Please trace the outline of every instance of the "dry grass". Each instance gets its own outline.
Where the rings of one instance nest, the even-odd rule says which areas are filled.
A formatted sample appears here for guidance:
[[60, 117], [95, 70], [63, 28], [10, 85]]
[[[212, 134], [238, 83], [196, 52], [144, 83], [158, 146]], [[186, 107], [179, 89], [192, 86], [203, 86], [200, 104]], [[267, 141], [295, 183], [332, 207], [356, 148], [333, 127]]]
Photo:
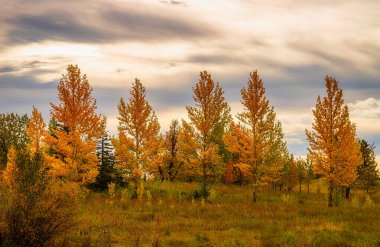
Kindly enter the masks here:
[[116, 196], [113, 200], [106, 194], [93, 193], [84, 201], [78, 214], [81, 222], [76, 229], [59, 241], [56, 245], [67, 246], [380, 246], [380, 219], [379, 196], [374, 196], [371, 206], [366, 206], [365, 201], [359, 196], [358, 205], [353, 206], [351, 202], [342, 199], [337, 207], [327, 208], [325, 195], [320, 190], [319, 195], [314, 191], [310, 194], [293, 192], [287, 197], [282, 192], [264, 191], [260, 193], [258, 203], [253, 204], [250, 199], [250, 187], [214, 185], [211, 200], [207, 202], [192, 199], [193, 191], [197, 189], [198, 184], [186, 183], [160, 183], [156, 182], [146, 185], [151, 195], [151, 200], [136, 201], [128, 199], [125, 192], [123, 197], [121, 189], [116, 192]]

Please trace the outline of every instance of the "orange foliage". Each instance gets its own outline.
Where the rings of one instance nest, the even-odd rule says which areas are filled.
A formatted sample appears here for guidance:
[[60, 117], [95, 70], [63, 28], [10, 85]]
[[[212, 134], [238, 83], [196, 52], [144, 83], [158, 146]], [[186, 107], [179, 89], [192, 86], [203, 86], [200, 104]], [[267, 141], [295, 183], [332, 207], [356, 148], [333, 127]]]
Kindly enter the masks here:
[[92, 89], [87, 79], [86, 74], [82, 76], [78, 66], [69, 65], [67, 69], [67, 74], [63, 75], [58, 86], [58, 91], [59, 105], [52, 104], [51, 115], [53, 120], [57, 121], [58, 128], [52, 130], [53, 134], [45, 139], [52, 151], [51, 157], [47, 157], [48, 164], [53, 168], [52, 171], [56, 176], [68, 178], [72, 182], [80, 184], [86, 184], [94, 181], [98, 173], [97, 168], [98, 160], [95, 153], [96, 149], [96, 141], [103, 131], [103, 126], [105, 122], [105, 117], [95, 114], [96, 102], [92, 95]]
[[2, 179], [5, 185], [10, 188], [13, 186], [16, 180], [16, 175], [18, 168], [16, 162], [16, 150], [12, 147], [11, 147], [8, 152], [8, 160], [6, 168], [2, 174]]
[[135, 81], [130, 92], [130, 98], [127, 105], [122, 98], [118, 106], [119, 114], [119, 129], [118, 139], [112, 140], [115, 147], [117, 165], [122, 171], [124, 178], [129, 179], [135, 182], [135, 193], [137, 197], [137, 189], [143, 175], [149, 176], [153, 173], [157, 166], [159, 155], [161, 141], [160, 143], [159, 137], [160, 126], [157, 118], [152, 108], [145, 98], [146, 94], [145, 89], [139, 79], [135, 79]]
[[236, 178], [236, 177], [234, 173], [234, 167], [232, 163], [233, 162], [230, 162], [226, 164], [225, 172], [223, 178], [223, 182], [227, 184], [233, 184], [235, 182]]
[[283, 134], [281, 124], [276, 121], [276, 116], [273, 109], [269, 107], [269, 101], [265, 96], [265, 89], [262, 81], [256, 71], [250, 73], [250, 76], [247, 87], [241, 90], [242, 98], [242, 103], [244, 107], [244, 111], [237, 116], [238, 120], [242, 123], [238, 125], [232, 122], [229, 127], [229, 131], [224, 136], [224, 140], [227, 150], [233, 154], [236, 164], [239, 164], [240, 169], [245, 176], [252, 177], [254, 186], [253, 196], [253, 200], [256, 201], [256, 189], [258, 181], [262, 184], [275, 183], [278, 179], [279, 171], [283, 162], [287, 155], [286, 145], [283, 140]]
[[28, 137], [29, 141], [28, 145], [28, 149], [31, 153], [31, 155], [33, 155], [40, 152], [44, 150], [45, 144], [45, 138], [48, 134], [45, 123], [40, 112], [38, 112], [37, 108], [33, 107], [32, 114], [31, 119], [30, 117], [28, 128], [26, 129], [26, 133]]
[[203, 196], [207, 196], [206, 180], [216, 175], [216, 167], [223, 161], [219, 153], [219, 147], [216, 143], [217, 139], [217, 131], [230, 120], [230, 109], [224, 98], [222, 89], [218, 83], [215, 84], [210, 74], [205, 71], [200, 73], [199, 81], [193, 89], [194, 93], [195, 106], [186, 106], [190, 123], [183, 121], [183, 129], [180, 136], [181, 142], [181, 148], [185, 154], [193, 174], [202, 178], [202, 184]]
[[356, 167], [361, 163], [360, 144], [356, 138], [356, 132], [355, 125], [350, 122], [348, 108], [344, 103], [342, 90], [338, 87], [338, 82], [335, 78], [327, 76], [325, 80], [327, 95], [322, 100], [318, 95], [317, 103], [313, 112], [314, 118], [314, 122], [312, 126], [312, 131], [306, 131], [307, 139], [309, 140], [308, 157], [311, 161], [313, 165], [313, 173], [325, 176], [329, 184], [329, 206], [332, 206], [332, 194], [334, 185], [347, 186], [355, 180], [356, 176]]

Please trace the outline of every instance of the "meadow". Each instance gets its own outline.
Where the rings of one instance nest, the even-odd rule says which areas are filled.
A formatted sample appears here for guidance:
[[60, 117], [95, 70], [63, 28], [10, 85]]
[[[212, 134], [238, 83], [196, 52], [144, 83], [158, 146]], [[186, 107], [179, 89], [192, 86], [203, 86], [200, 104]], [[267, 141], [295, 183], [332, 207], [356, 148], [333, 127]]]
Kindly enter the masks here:
[[380, 246], [380, 196], [378, 192], [370, 198], [362, 191], [353, 191], [353, 196], [348, 200], [344, 199], [343, 195], [336, 194], [336, 202], [333, 208], [328, 208], [326, 204], [326, 191], [322, 181], [316, 181], [312, 184], [310, 193], [296, 191], [288, 193], [266, 189], [260, 190], [257, 203], [251, 203], [251, 186], [241, 186], [214, 184], [208, 201], [194, 199], [194, 192], [200, 185], [196, 183], [170, 182], [147, 182], [143, 199], [139, 201], [130, 199], [131, 190], [120, 188], [115, 190], [115, 194], [90, 192], [80, 204], [75, 226], [62, 237], [56, 240], [56, 246]]

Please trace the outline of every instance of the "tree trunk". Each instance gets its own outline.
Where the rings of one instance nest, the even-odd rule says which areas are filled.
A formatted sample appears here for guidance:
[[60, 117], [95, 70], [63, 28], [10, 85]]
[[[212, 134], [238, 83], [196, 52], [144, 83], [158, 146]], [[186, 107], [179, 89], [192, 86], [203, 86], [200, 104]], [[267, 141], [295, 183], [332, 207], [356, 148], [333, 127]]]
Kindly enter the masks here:
[[346, 199], [349, 199], [350, 197], [350, 187], [348, 187], [350, 186], [346, 187], [345, 191], [345, 195]]
[[253, 187], [252, 198], [253, 202], [256, 202], [257, 200], [257, 180], [255, 175], [254, 178], [254, 182]]
[[310, 189], [310, 182], [308, 178], [307, 183], [307, 192], [309, 195]]
[[137, 199], [138, 197], [138, 181], [135, 181], [134, 184], [134, 190], [133, 197], [131, 198]]
[[169, 166], [168, 172], [168, 176], [170, 181], [173, 181], [173, 171], [172, 171], [174, 166], [173, 161], [170, 161]]
[[202, 184], [202, 188], [203, 192], [202, 190], [203, 196], [205, 198], [207, 198], [207, 194], [206, 181], [206, 167], [204, 163], [203, 165], [203, 169]]
[[299, 192], [302, 192], [302, 185], [300, 181], [299, 186]]
[[328, 207], [332, 207], [333, 205], [333, 186], [332, 181], [329, 182], [328, 195]]
[[161, 178], [160, 179], [162, 183], [165, 179], [163, 171], [161, 166], [158, 166], [158, 170]]

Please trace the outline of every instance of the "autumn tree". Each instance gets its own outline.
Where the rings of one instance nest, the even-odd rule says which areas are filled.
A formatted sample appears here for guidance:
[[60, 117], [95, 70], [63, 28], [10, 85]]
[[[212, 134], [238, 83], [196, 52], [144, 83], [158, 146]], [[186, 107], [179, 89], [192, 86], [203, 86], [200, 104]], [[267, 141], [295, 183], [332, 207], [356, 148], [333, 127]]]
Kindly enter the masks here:
[[8, 156], [8, 163], [2, 177], [5, 187], [5, 200], [4, 202], [7, 216], [5, 220], [7, 228], [6, 241], [13, 246], [41, 246], [52, 245], [55, 238], [64, 233], [73, 225], [72, 222], [75, 211], [77, 193], [76, 189], [69, 186], [61, 180], [56, 180], [55, 177], [50, 176], [49, 168], [46, 163], [44, 149], [45, 146], [44, 139], [47, 133], [45, 124], [41, 115], [36, 108], [33, 107], [33, 111], [26, 132], [29, 141], [27, 145], [17, 149], [12, 147], [9, 151]]
[[29, 119], [26, 114], [21, 116], [17, 114], [13, 113], [6, 114], [0, 114], [0, 170], [5, 168], [7, 163], [8, 151], [13, 146], [16, 150], [25, 146], [27, 142], [26, 129], [29, 123]]
[[181, 132], [181, 148], [186, 155], [189, 166], [194, 175], [201, 178], [201, 194], [205, 199], [208, 195], [208, 187], [207, 183], [213, 178], [219, 175], [218, 169], [223, 160], [218, 143], [218, 137], [223, 128], [230, 120], [230, 109], [223, 95], [223, 91], [218, 82], [215, 84], [209, 72], [205, 71], [200, 73], [199, 81], [193, 89], [194, 94], [193, 98], [195, 102], [195, 106], [186, 106], [190, 122], [182, 121], [183, 128]]
[[285, 161], [285, 164], [283, 170], [283, 177], [284, 185], [285, 185], [288, 192], [292, 191], [297, 185], [298, 181], [297, 167], [297, 163], [292, 154], [286, 163]]
[[302, 184], [304, 181], [307, 175], [306, 172], [306, 163], [305, 161], [301, 159], [297, 159], [296, 162], [297, 177], [298, 181], [299, 188], [299, 192], [302, 192]]
[[249, 136], [248, 129], [240, 124], [235, 124], [232, 120], [224, 136], [224, 142], [227, 148], [231, 155], [228, 168], [233, 171], [232, 177], [234, 177], [234, 182], [240, 185], [244, 184], [251, 181], [253, 177], [253, 173], [250, 166], [247, 161], [249, 154], [249, 147], [251, 144], [251, 140]]
[[158, 168], [159, 175], [162, 180], [166, 180], [173, 181], [179, 174], [184, 163], [182, 155], [179, 148], [179, 135], [182, 128], [178, 120], [173, 120], [170, 125], [169, 129], [165, 134], [163, 140], [163, 148], [162, 161]]
[[307, 185], [307, 192], [309, 195], [310, 191], [310, 182], [313, 176], [312, 165], [310, 159], [307, 158], [304, 162], [305, 169], [305, 173]]
[[356, 138], [356, 130], [355, 125], [350, 122], [348, 107], [344, 105], [343, 92], [339, 87], [338, 82], [335, 78], [326, 75], [325, 82], [327, 95], [322, 99], [318, 96], [316, 105], [313, 110], [314, 120], [311, 131], [305, 130], [309, 144], [308, 150], [309, 152], [308, 157], [311, 161], [313, 165], [313, 173], [321, 175], [325, 177], [328, 183], [328, 206], [332, 208], [333, 202], [333, 198], [334, 186], [342, 186], [348, 188], [352, 182], [356, 179], [356, 168], [361, 162], [360, 145]]
[[231, 184], [235, 183], [236, 179], [235, 170], [235, 168], [232, 162], [228, 162], [226, 165], [224, 174], [222, 180], [225, 184]]
[[265, 89], [262, 81], [256, 71], [250, 73], [250, 76], [247, 87], [241, 90], [242, 99], [241, 102], [244, 107], [244, 111], [236, 116], [240, 122], [238, 125], [234, 124], [230, 124], [230, 131], [225, 135], [224, 139], [228, 150], [236, 155], [240, 155], [239, 161], [240, 167], [248, 171], [252, 174], [253, 191], [252, 196], [254, 203], [257, 199], [257, 188], [259, 184], [267, 184], [274, 183], [279, 180], [283, 163], [287, 160], [288, 155], [285, 142], [283, 140], [283, 133], [281, 123], [276, 120], [276, 115], [273, 107], [269, 107], [269, 101], [265, 95]]
[[357, 180], [355, 183], [355, 187], [361, 189], [365, 190], [369, 193], [376, 191], [379, 185], [379, 176], [378, 165], [376, 161], [375, 148], [374, 144], [368, 144], [368, 142], [364, 140], [360, 140], [360, 149], [362, 157], [362, 161], [357, 168], [357, 176], [358, 174]]
[[130, 93], [130, 98], [126, 104], [122, 97], [118, 106], [119, 114], [118, 138], [114, 140], [115, 151], [117, 167], [121, 170], [122, 176], [134, 183], [134, 196], [138, 197], [138, 188], [143, 187], [142, 182], [143, 176], [151, 175], [157, 166], [158, 150], [160, 150], [160, 144], [159, 137], [160, 125], [153, 109], [146, 99], [146, 94], [145, 89], [141, 82], [136, 78], [132, 86]]
[[82, 75], [78, 66], [70, 65], [67, 68], [67, 73], [63, 74], [57, 88], [59, 103], [56, 105], [51, 103], [52, 108], [50, 112], [54, 124], [54, 128], [50, 128], [52, 135], [47, 138], [47, 142], [50, 147], [52, 156], [48, 158], [48, 162], [56, 176], [67, 179], [75, 184], [84, 185], [93, 182], [98, 173], [97, 168], [98, 159], [95, 153], [96, 149], [96, 142], [103, 131], [102, 127], [106, 117], [95, 113], [96, 107], [96, 101], [92, 95], [92, 89], [89, 83], [86, 74]]
[[46, 129], [46, 125], [40, 112], [33, 106], [32, 114], [29, 122], [27, 130], [26, 128], [26, 133], [28, 137], [28, 142], [27, 147], [30, 153], [33, 155], [36, 153], [40, 153], [44, 152], [45, 144], [45, 139], [48, 134], [48, 132]]

